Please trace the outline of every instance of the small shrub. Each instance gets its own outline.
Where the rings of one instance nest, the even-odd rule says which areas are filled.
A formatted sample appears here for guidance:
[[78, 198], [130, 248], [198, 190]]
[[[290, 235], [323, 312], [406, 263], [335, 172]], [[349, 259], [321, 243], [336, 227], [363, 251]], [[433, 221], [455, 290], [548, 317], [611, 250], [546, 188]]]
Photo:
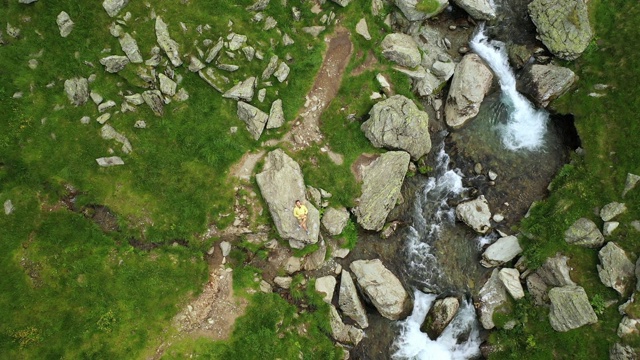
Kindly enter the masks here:
[[351, 250], [355, 248], [357, 242], [358, 236], [357, 229], [355, 224], [350, 218], [343, 231], [343, 234], [345, 241], [342, 247]]
[[604, 299], [602, 295], [598, 294], [596, 294], [591, 298], [590, 303], [594, 311], [597, 315], [601, 315], [603, 314], [606, 307], [606, 304]]
[[436, 0], [420, 0], [416, 5], [416, 10], [426, 13], [431, 13], [435, 12], [439, 9], [440, 5], [440, 3]]
[[110, 310], [103, 314], [99, 319], [96, 324], [98, 328], [102, 331], [109, 333], [112, 332], [113, 328], [117, 321], [114, 314], [112, 310]]

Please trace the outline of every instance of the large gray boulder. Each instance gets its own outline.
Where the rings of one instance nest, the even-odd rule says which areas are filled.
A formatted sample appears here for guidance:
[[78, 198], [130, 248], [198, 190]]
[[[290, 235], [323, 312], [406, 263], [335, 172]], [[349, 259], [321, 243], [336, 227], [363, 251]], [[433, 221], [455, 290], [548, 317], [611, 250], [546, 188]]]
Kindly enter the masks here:
[[315, 284], [315, 290], [322, 295], [325, 302], [331, 304], [335, 290], [335, 287], [337, 283], [336, 278], [332, 275], [321, 277], [316, 279]]
[[337, 341], [341, 343], [357, 345], [364, 337], [364, 331], [353, 326], [344, 324], [336, 308], [332, 305], [330, 305], [330, 312], [329, 314], [330, 326], [332, 330], [332, 337]]
[[447, 125], [455, 129], [459, 128], [465, 125], [468, 120], [474, 117], [478, 114], [482, 101], [489, 90], [493, 80], [493, 74], [490, 69], [477, 54], [469, 54], [464, 56], [462, 60], [456, 67], [448, 96], [445, 105], [445, 117]]
[[457, 218], [473, 229], [475, 231], [481, 234], [485, 234], [490, 230], [491, 226], [490, 220], [491, 218], [491, 214], [488, 203], [483, 194], [477, 198], [473, 200], [461, 203], [457, 206], [455, 211]]
[[385, 100], [375, 104], [370, 111], [370, 119], [363, 123], [361, 127], [366, 136], [372, 143], [377, 148], [383, 147], [394, 150], [402, 150], [406, 151], [411, 155], [412, 159], [416, 160], [428, 153], [431, 148], [431, 141], [429, 131], [429, 118], [427, 113], [418, 109], [413, 101], [401, 95], [395, 95]]
[[325, 229], [330, 235], [335, 236], [340, 235], [347, 224], [349, 217], [349, 212], [344, 208], [340, 208], [338, 209], [330, 207], [332, 208], [327, 208], [322, 217], [322, 224]]
[[131, 63], [143, 63], [143, 58], [140, 52], [136, 41], [129, 33], [125, 33], [120, 39], [119, 37], [119, 42], [123, 51], [126, 55]]
[[400, 193], [402, 183], [406, 174], [410, 160], [410, 154], [400, 151], [386, 152], [366, 167], [363, 171], [363, 177], [362, 192], [359, 203], [353, 210], [358, 222], [364, 229], [369, 230], [380, 231], [383, 227], [389, 213], [395, 206]]
[[419, 65], [421, 61], [421, 54], [415, 41], [411, 36], [401, 33], [394, 33], [386, 35], [381, 44], [383, 56], [389, 60], [394, 62], [404, 67], [413, 68]]
[[341, 278], [339, 292], [339, 300], [338, 300], [340, 308], [345, 315], [357, 322], [359, 326], [363, 329], [368, 327], [368, 319], [364, 308], [358, 296], [357, 290], [349, 272], [343, 269], [341, 274]]
[[493, 317], [495, 310], [504, 304], [508, 301], [508, 296], [504, 287], [499, 278], [499, 271], [495, 268], [490, 277], [480, 290], [478, 294], [480, 305], [478, 310], [480, 322], [484, 328], [488, 330], [494, 328], [495, 324], [493, 321]]
[[604, 237], [594, 222], [586, 218], [580, 218], [568, 229], [564, 232], [565, 240], [568, 244], [578, 245], [591, 248], [599, 248], [604, 242]]
[[162, 94], [159, 90], [147, 90], [142, 93], [142, 97], [144, 101], [150, 108], [156, 116], [162, 116], [163, 112], [164, 102]]
[[584, 325], [596, 323], [598, 319], [583, 288], [578, 286], [553, 287], [549, 292], [549, 297], [551, 304], [549, 315], [550, 323], [554, 330], [561, 332], [565, 332], [580, 327]]
[[116, 73], [124, 69], [127, 64], [129, 63], [129, 59], [125, 56], [116, 55], [112, 55], [107, 57], [100, 59], [100, 63], [105, 67], [105, 71], [112, 73]]
[[533, 273], [526, 278], [527, 289], [531, 295], [536, 305], [541, 306], [548, 303], [548, 286], [543, 280], [537, 273]]
[[281, 127], [284, 124], [285, 120], [282, 104], [282, 99], [277, 99], [272, 103], [268, 119], [266, 126], [266, 129], [272, 129]]
[[[305, 201], [305, 186], [300, 166], [280, 149], [276, 149], [266, 156], [265, 164], [262, 172], [255, 176], [262, 195], [267, 203], [272, 218], [281, 238], [288, 241], [293, 248], [302, 248], [308, 244], [313, 244], [318, 241], [319, 225], [319, 212], [313, 205]], [[297, 219], [293, 215], [293, 208], [297, 199], [304, 202], [308, 209], [308, 219], [307, 224], [309, 231], [308, 235], [299, 227]]]
[[107, 13], [110, 17], [114, 17], [128, 4], [129, 0], [104, 0], [102, 4], [103, 7]]
[[410, 21], [419, 21], [427, 19], [439, 14], [448, 6], [448, 0], [437, 0], [429, 2], [431, 6], [418, 5], [425, 2], [418, 0], [395, 0], [394, 3], [402, 12], [405, 17]]
[[433, 340], [437, 339], [444, 330], [450, 323], [458, 312], [459, 306], [460, 304], [458, 299], [454, 297], [448, 297], [446, 298], [436, 300], [433, 305], [429, 310], [421, 327], [421, 331], [427, 333], [429, 337]]
[[56, 19], [56, 22], [59, 28], [60, 33], [61, 37], [66, 38], [71, 32], [73, 30], [74, 24], [69, 15], [69, 14], [64, 11], [61, 11], [58, 15]]
[[227, 91], [222, 95], [224, 98], [228, 98], [236, 100], [243, 100], [249, 102], [253, 99], [256, 82], [256, 77], [250, 77], [245, 80], [237, 84]]
[[567, 92], [576, 81], [576, 76], [574, 72], [567, 68], [554, 65], [545, 65], [533, 64], [525, 67], [520, 76], [517, 86], [520, 92], [526, 94], [540, 107], [547, 107], [549, 103]]
[[488, 247], [482, 255], [481, 265], [485, 267], [494, 267], [499, 266], [514, 259], [517, 255], [521, 253], [522, 249], [519, 244], [518, 240], [516, 236], [507, 236], [499, 239]]
[[570, 269], [567, 263], [569, 258], [559, 253], [552, 257], [548, 258], [540, 268], [535, 272], [545, 284], [552, 287], [560, 287], [570, 285], [577, 285], [570, 277]]
[[640, 323], [640, 319], [633, 319], [625, 315], [619, 324], [617, 331], [617, 335], [621, 338], [632, 334], [636, 335], [640, 334], [640, 329], [639, 327]]
[[612, 202], [602, 207], [600, 212], [600, 216], [604, 222], [611, 220], [622, 213], [626, 212], [627, 208], [625, 204], [616, 202]]
[[371, 260], [358, 260], [351, 263], [350, 268], [354, 274], [361, 289], [382, 316], [392, 320], [397, 320], [406, 314], [410, 306], [410, 299], [406, 291], [397, 277], [389, 270], [385, 267], [379, 259]]
[[634, 277], [635, 270], [635, 266], [629, 259], [625, 251], [613, 242], [609, 242], [599, 251], [598, 256], [601, 264], [597, 265], [598, 272], [600, 279], [605, 286], [610, 287], [617, 291], [622, 296], [624, 296], [628, 287], [631, 283]]
[[156, 17], [155, 29], [157, 40], [157, 42], [161, 49], [165, 52], [172, 64], [176, 67], [181, 66], [183, 62], [180, 56], [179, 51], [179, 44], [174, 40], [170, 36], [167, 25], [160, 16]]
[[535, 0], [528, 5], [529, 15], [536, 26], [540, 39], [553, 55], [565, 60], [573, 60], [579, 57], [589, 44], [593, 35], [589, 21], [588, 9], [585, 0]]
[[74, 78], [65, 80], [64, 85], [65, 92], [70, 101], [73, 105], [78, 106], [85, 104], [89, 97], [89, 91], [88, 80], [85, 78]]
[[609, 360], [637, 360], [639, 356], [637, 352], [629, 345], [624, 345], [620, 343], [615, 343], [610, 349], [609, 356]]
[[268, 115], [259, 109], [251, 105], [241, 101], [238, 101], [237, 106], [237, 114], [240, 119], [246, 124], [246, 127], [250, 134], [253, 136], [254, 140], [258, 140], [264, 130], [268, 119]]
[[516, 300], [523, 298], [525, 296], [524, 291], [519, 278], [520, 274], [518, 270], [513, 268], [504, 268], [499, 271], [499, 278], [510, 295]]
[[493, 1], [487, 0], [453, 0], [454, 3], [464, 10], [473, 18], [477, 20], [492, 20], [496, 18], [496, 14], [494, 6]]

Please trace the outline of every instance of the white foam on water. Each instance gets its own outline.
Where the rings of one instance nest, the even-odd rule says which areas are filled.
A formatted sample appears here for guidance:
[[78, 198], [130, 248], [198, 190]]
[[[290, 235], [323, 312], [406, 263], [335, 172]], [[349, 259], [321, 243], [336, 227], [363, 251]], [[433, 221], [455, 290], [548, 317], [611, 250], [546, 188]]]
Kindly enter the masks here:
[[524, 149], [529, 150], [538, 150], [544, 143], [543, 139], [546, 132], [546, 126], [549, 116], [546, 111], [535, 108], [532, 103], [516, 90], [516, 82], [514, 74], [509, 65], [504, 43], [494, 40], [489, 40], [483, 32], [483, 26], [479, 30], [470, 43], [470, 46], [491, 68], [499, 80], [502, 92], [501, 100], [507, 106], [509, 113], [509, 118], [506, 124], [499, 124], [504, 146], [510, 150]]
[[[406, 359], [429, 360], [464, 360], [478, 357], [480, 353], [479, 347], [481, 343], [479, 327], [472, 304], [467, 301], [463, 301], [456, 317], [436, 340], [431, 340], [428, 335], [420, 331], [420, 327], [433, 303], [437, 299], [435, 294], [426, 294], [416, 290], [414, 294], [414, 308], [412, 314], [406, 319], [400, 323], [400, 335], [396, 338], [394, 345], [397, 350], [392, 356], [393, 359], [402, 360]], [[459, 342], [459, 337], [466, 337], [467, 341]]]

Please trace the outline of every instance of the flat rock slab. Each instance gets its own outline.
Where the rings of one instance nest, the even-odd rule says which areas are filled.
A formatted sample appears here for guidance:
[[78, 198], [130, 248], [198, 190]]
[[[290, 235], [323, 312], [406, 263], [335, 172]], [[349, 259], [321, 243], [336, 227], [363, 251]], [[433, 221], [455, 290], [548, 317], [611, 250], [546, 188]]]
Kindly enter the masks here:
[[635, 266], [628, 257], [625, 251], [613, 242], [609, 242], [599, 251], [598, 256], [600, 263], [597, 267], [600, 279], [605, 286], [610, 287], [617, 291], [622, 296], [624, 296], [628, 287], [631, 283], [634, 277], [635, 270]]
[[549, 292], [549, 297], [551, 304], [549, 315], [550, 323], [554, 330], [561, 332], [565, 332], [589, 324], [596, 323], [598, 319], [590, 303], [586, 293], [582, 287], [576, 286], [553, 287]]
[[532, 64], [524, 69], [518, 80], [517, 86], [519, 91], [530, 96], [539, 107], [547, 107], [551, 101], [556, 99], [565, 93], [570, 89], [577, 79], [575, 73], [569, 69], [554, 65], [548, 65]]
[[604, 242], [604, 237], [594, 222], [586, 218], [580, 218], [568, 229], [564, 233], [566, 243], [592, 248], [599, 248]]
[[479, 113], [480, 105], [491, 86], [493, 79], [493, 74], [491, 70], [477, 54], [469, 54], [464, 56], [462, 60], [456, 67], [448, 96], [445, 105], [445, 117], [447, 125], [455, 129], [460, 128]]
[[124, 161], [119, 157], [115, 156], [111, 157], [107, 157], [97, 158], [96, 161], [100, 167], [109, 167], [113, 166], [124, 165]]
[[389, 60], [394, 62], [404, 67], [413, 68], [419, 65], [421, 60], [421, 55], [417, 45], [411, 36], [400, 33], [394, 33], [392, 34], [388, 34], [383, 40], [381, 44], [383, 56]]
[[476, 199], [459, 204], [455, 210], [457, 218], [473, 229], [475, 231], [481, 234], [486, 234], [491, 228], [490, 218], [491, 220], [491, 214], [488, 203], [483, 194]]
[[369, 324], [366, 312], [358, 295], [357, 289], [349, 272], [342, 269], [339, 293], [339, 302], [340, 308], [343, 312], [346, 315], [358, 323], [358, 324], [362, 329], [367, 328]]
[[508, 297], [505, 288], [499, 278], [499, 271], [495, 268], [490, 277], [480, 290], [478, 294], [480, 304], [479, 311], [479, 319], [482, 326], [488, 330], [494, 328], [495, 324], [493, 321], [493, 317], [494, 313], [497, 309], [508, 301]]
[[406, 314], [411, 302], [408, 294], [397, 277], [389, 270], [385, 267], [378, 258], [373, 260], [358, 260], [351, 263], [350, 268], [354, 274], [360, 287], [383, 317], [393, 320], [397, 320], [401, 317]]

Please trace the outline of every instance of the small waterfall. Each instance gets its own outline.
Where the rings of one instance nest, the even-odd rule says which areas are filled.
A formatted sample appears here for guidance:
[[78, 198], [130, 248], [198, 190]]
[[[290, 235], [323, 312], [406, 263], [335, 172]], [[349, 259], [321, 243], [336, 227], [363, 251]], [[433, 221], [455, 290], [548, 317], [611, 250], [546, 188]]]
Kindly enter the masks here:
[[[414, 294], [415, 300], [413, 312], [409, 317], [400, 323], [400, 335], [394, 344], [399, 350], [393, 354], [392, 359], [445, 360], [464, 360], [480, 356], [479, 346], [483, 342], [480, 338], [479, 325], [476, 319], [475, 310], [472, 303], [467, 300], [463, 301], [457, 314], [453, 320], [435, 341], [430, 339], [427, 334], [420, 331], [421, 325], [436, 298], [435, 294], [425, 294], [416, 290]], [[460, 342], [459, 337], [466, 337], [466, 341]]]
[[510, 150], [524, 149], [529, 150], [538, 150], [543, 144], [543, 139], [546, 132], [547, 122], [549, 117], [546, 111], [536, 109], [531, 102], [516, 90], [516, 81], [514, 75], [509, 66], [504, 43], [495, 40], [490, 41], [483, 32], [483, 26], [479, 30], [470, 43], [470, 46], [491, 68], [499, 79], [502, 92], [501, 100], [509, 110], [509, 117], [506, 124], [498, 124], [502, 135], [502, 141], [505, 147]]

